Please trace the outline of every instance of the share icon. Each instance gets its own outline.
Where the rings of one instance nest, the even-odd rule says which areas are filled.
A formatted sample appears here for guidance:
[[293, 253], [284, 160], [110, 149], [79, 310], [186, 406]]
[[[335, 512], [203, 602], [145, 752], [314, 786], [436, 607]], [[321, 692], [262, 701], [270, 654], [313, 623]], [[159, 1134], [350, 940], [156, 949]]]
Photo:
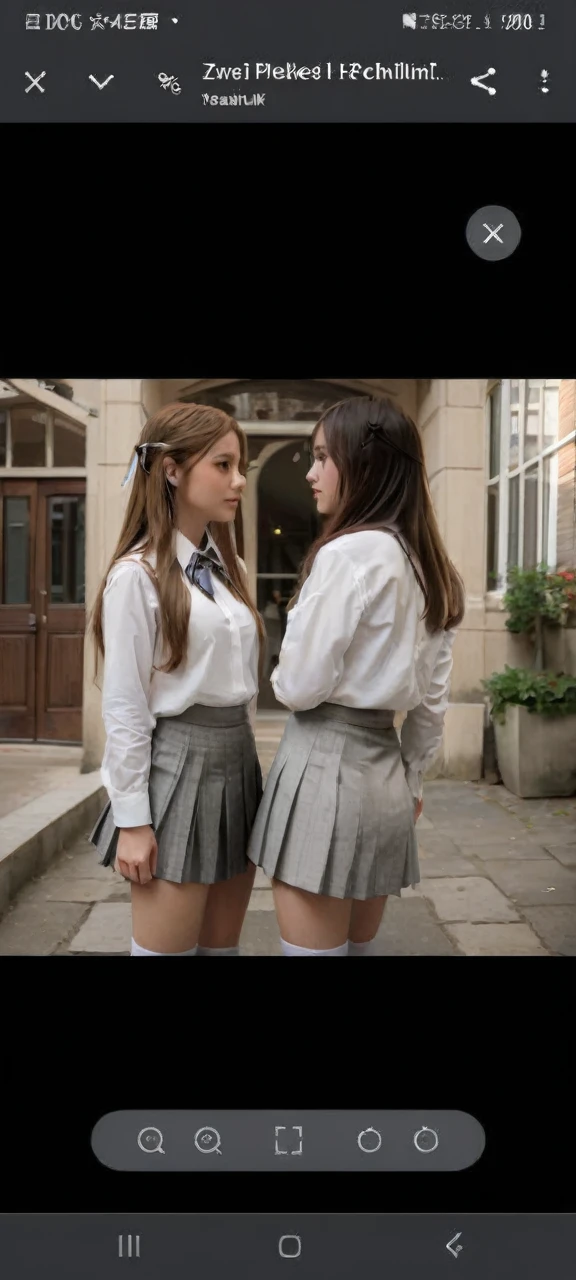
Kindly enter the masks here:
[[496, 90], [494, 87], [486, 85], [482, 82], [489, 76], [496, 75], [496, 71], [492, 66], [487, 72], [480, 76], [477, 76], [471, 79], [471, 84], [474, 86], [479, 87], [487, 91], [491, 95], [496, 95]]

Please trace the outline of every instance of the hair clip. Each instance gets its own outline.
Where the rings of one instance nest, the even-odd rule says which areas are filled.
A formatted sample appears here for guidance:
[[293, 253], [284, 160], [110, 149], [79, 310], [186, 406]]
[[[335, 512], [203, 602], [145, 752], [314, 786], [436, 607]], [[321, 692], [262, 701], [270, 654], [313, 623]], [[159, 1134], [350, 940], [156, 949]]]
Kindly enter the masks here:
[[163, 442], [144, 442], [134, 447], [134, 455], [128, 470], [120, 486], [124, 487], [133, 477], [138, 461], [146, 475], [150, 474], [146, 466], [146, 454], [148, 449], [165, 448], [170, 447]]
[[373, 442], [375, 438], [381, 440], [390, 447], [403, 454], [420, 465], [420, 459], [390, 439], [389, 435], [381, 424], [376, 424], [368, 423], [367, 428], [370, 433], [365, 441], [361, 444], [361, 449]]

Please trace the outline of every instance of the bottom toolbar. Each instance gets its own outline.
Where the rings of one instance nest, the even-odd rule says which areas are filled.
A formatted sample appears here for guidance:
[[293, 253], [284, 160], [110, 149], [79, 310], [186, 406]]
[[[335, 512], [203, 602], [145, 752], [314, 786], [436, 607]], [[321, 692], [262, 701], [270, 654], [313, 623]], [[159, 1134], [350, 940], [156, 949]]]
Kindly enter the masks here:
[[23, 1280], [40, 1280], [54, 1273], [62, 1280], [123, 1280], [128, 1268], [136, 1271], [135, 1280], [157, 1280], [160, 1270], [165, 1280], [190, 1280], [191, 1275], [213, 1280], [248, 1275], [253, 1280], [313, 1280], [328, 1274], [332, 1280], [350, 1280], [350, 1276], [401, 1276], [403, 1280], [437, 1280], [466, 1274], [466, 1280], [507, 1280], [547, 1280], [552, 1259], [555, 1280], [573, 1280], [576, 1245], [576, 1215], [438, 1214], [321, 1214], [295, 1212], [272, 1214], [36, 1214], [0, 1215], [0, 1252], [4, 1274]]

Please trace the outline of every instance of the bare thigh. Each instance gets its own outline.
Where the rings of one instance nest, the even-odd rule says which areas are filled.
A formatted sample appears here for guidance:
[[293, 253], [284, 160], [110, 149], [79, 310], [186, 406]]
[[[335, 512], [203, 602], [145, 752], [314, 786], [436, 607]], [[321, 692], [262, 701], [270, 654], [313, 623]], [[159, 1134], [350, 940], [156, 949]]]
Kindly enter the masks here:
[[273, 879], [274, 902], [281, 936], [286, 942], [312, 950], [329, 950], [345, 944], [348, 938], [352, 904], [350, 899], [339, 899], [308, 892]]
[[387, 900], [387, 895], [367, 900], [353, 900], [349, 932], [349, 939], [357, 943], [368, 942], [374, 938], [380, 926]]
[[247, 870], [227, 881], [218, 883], [210, 886], [199, 941], [200, 947], [217, 948], [225, 948], [237, 946], [251, 895], [256, 868], [251, 862]]
[[166, 954], [188, 951], [197, 945], [210, 886], [190, 883], [174, 883], [159, 879], [154, 879], [144, 885], [131, 883], [133, 934], [134, 940], [145, 949]]

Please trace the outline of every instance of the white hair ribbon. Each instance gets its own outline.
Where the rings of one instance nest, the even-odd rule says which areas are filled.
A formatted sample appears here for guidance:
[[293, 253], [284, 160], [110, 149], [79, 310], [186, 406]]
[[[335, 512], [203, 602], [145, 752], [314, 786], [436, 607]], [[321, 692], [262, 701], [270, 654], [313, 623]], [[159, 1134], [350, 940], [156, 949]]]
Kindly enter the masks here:
[[170, 447], [163, 442], [146, 442], [135, 446], [134, 455], [128, 470], [122, 482], [121, 487], [124, 487], [133, 477], [136, 467], [138, 461], [145, 474], [149, 474], [146, 465], [146, 454], [148, 449], [165, 448]]

